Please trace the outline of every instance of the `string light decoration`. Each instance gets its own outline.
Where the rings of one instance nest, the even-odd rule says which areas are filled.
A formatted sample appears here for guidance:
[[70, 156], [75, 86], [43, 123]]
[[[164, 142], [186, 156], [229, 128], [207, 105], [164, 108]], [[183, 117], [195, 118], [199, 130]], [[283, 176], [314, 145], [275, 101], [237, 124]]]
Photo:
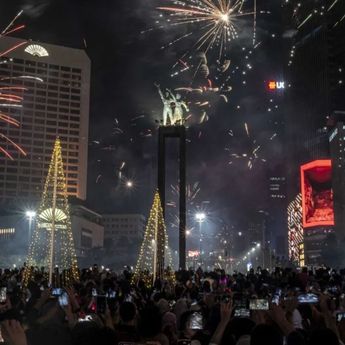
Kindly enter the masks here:
[[159, 192], [156, 191], [146, 228], [143, 241], [141, 246], [137, 263], [134, 273], [132, 281], [133, 284], [137, 284], [139, 280], [143, 280], [148, 287], [152, 286], [156, 279], [168, 280], [174, 282], [175, 282], [175, 276], [172, 267], [172, 259], [168, 244], [168, 237], [164, 220], [162, 207]]
[[58, 137], [55, 142], [51, 160], [44, 188], [40, 205], [37, 212], [37, 216], [35, 222], [35, 228], [30, 245], [26, 268], [24, 272], [24, 284], [26, 287], [32, 275], [32, 267], [48, 267], [49, 277], [49, 283], [52, 284], [53, 272], [57, 267], [63, 272], [64, 280], [64, 284], [68, 285], [79, 278], [77, 262], [72, 232], [70, 213], [68, 202], [67, 189], [63, 166], [61, 143]]

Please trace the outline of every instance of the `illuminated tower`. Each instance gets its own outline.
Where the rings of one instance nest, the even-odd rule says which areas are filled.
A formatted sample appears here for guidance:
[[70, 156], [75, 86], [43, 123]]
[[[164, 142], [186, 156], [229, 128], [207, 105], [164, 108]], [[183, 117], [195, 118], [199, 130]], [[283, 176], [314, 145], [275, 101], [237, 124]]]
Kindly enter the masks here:
[[27, 263], [27, 269], [24, 275], [24, 282], [26, 285], [30, 277], [30, 270], [32, 266], [48, 267], [49, 271], [49, 283], [52, 283], [53, 271], [57, 265], [61, 271], [65, 271], [65, 284], [78, 279], [78, 269], [72, 233], [70, 215], [68, 202], [66, 181], [64, 173], [61, 149], [61, 143], [58, 137], [55, 142], [54, 148], [44, 188], [40, 205], [37, 213], [36, 226], [31, 241]]
[[[144, 236], [144, 239], [139, 254], [139, 256], [135, 270], [133, 281], [136, 282], [140, 279], [143, 279], [149, 287], [156, 279], [170, 279], [174, 280], [173, 272], [171, 271], [172, 267], [172, 261], [168, 246], [168, 238], [165, 224], [164, 222], [163, 211], [158, 190], [156, 191], [152, 207], [150, 213]], [[168, 266], [164, 266], [166, 262]]]
[[289, 204], [288, 209], [288, 228], [289, 256], [289, 260], [294, 263], [296, 263], [300, 266], [304, 266], [304, 252], [300, 252], [304, 245], [304, 237], [302, 219], [302, 197], [300, 192], [293, 201]]

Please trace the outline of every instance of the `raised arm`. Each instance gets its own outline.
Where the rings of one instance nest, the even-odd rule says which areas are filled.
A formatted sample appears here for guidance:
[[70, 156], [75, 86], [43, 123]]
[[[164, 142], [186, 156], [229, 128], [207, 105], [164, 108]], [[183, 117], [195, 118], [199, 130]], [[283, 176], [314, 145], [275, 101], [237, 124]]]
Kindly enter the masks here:
[[164, 104], [165, 100], [165, 99], [160, 87], [160, 85], [156, 83], [153, 84], [157, 87], [159, 95], [160, 95], [161, 99], [163, 102]]
[[189, 110], [189, 108], [187, 104], [183, 101], [181, 102], [181, 106], [185, 108], [186, 112], [190, 111]]
[[174, 103], [175, 102], [176, 104], [177, 101], [175, 96], [171, 90], [170, 89], [166, 89], [170, 96]]

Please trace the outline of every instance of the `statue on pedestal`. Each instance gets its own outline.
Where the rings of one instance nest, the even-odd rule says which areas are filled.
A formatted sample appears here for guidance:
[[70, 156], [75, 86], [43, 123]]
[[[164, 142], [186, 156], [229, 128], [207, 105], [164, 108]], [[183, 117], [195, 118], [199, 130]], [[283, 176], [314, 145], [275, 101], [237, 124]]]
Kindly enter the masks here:
[[164, 95], [161, 89], [159, 84], [155, 83], [162, 101], [164, 106], [163, 109], [163, 126], [167, 126], [169, 121], [171, 126], [178, 125], [183, 125], [184, 119], [184, 112], [190, 111], [187, 105], [181, 98], [180, 94], [173, 95], [175, 94], [170, 90], [166, 88], [165, 95]]

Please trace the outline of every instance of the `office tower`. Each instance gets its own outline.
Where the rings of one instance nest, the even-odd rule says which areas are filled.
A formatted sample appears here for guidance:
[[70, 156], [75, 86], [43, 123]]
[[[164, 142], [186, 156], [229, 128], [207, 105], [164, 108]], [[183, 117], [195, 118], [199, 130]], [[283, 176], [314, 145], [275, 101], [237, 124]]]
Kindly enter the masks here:
[[288, 232], [289, 230], [288, 238], [288, 242], [289, 260], [293, 263], [303, 266], [304, 264], [304, 250], [301, 254], [300, 248], [304, 246], [304, 237], [302, 219], [302, 198], [300, 192], [293, 201], [289, 205], [287, 210], [288, 222]]
[[[0, 200], [2, 208], [12, 203], [17, 206], [21, 203], [36, 202], [41, 196], [44, 181], [49, 165], [50, 156], [57, 135], [61, 138], [63, 159], [65, 163], [64, 169], [66, 174], [68, 195], [86, 199], [88, 134], [89, 113], [90, 75], [90, 61], [85, 52], [81, 50], [54, 45], [29, 41], [24, 45], [0, 59], [0, 76], [7, 80], [0, 80], [0, 85], [12, 86], [17, 85], [25, 87], [23, 108], [8, 109], [9, 114], [20, 121], [21, 125], [17, 128], [1, 124], [1, 131], [21, 146], [27, 153], [26, 157], [15, 154], [15, 161], [10, 160], [0, 155]], [[23, 41], [19, 39], [3, 37], [1, 41], [1, 51]], [[7, 149], [13, 153], [13, 148], [9, 145]]]
[[123, 242], [140, 242], [143, 238], [144, 233], [145, 229], [145, 216], [138, 214], [107, 214], [102, 216], [103, 220], [104, 228], [104, 233], [105, 241], [111, 241], [114, 246], [124, 244]]
[[[106, 214], [102, 216], [104, 228], [104, 244], [106, 260], [105, 260], [107, 264], [113, 267], [120, 268], [126, 265], [134, 266], [136, 262], [139, 251], [144, 235], [146, 223], [145, 217], [140, 214]], [[115, 258], [113, 252], [118, 253]]]
[[[345, 56], [344, 42], [345, 19], [344, 21], [345, 5], [344, 1], [322, 0], [307, 0], [302, 2], [293, 0], [285, 3], [286, 20], [291, 23], [286, 32], [286, 38], [291, 38], [291, 49], [287, 61], [287, 69], [286, 78], [289, 85], [286, 117], [287, 153], [288, 201], [291, 202], [299, 192], [300, 180], [299, 170], [300, 166], [313, 161], [329, 159], [330, 155], [327, 123], [331, 114], [336, 110], [340, 110], [344, 107], [345, 98], [340, 95], [344, 92], [344, 71], [342, 66]], [[333, 233], [333, 226], [326, 226], [315, 223], [306, 230], [304, 226], [304, 243], [306, 263], [324, 263], [325, 261], [323, 245]]]
[[285, 10], [287, 18], [290, 22], [290, 26], [286, 33], [287, 37], [291, 35], [291, 50], [287, 62], [287, 79], [289, 84], [287, 110], [287, 138], [289, 145], [288, 155], [289, 191], [289, 201], [293, 200], [298, 191], [299, 166], [312, 160], [329, 158], [329, 152], [328, 137], [326, 125], [328, 116], [335, 110], [341, 110], [345, 104], [345, 98], [341, 96], [345, 91], [344, 75], [345, 41], [343, 33], [345, 29], [344, 15], [345, 11], [345, 5], [344, 1], [322, 0], [308, 0], [304, 1], [290, 1], [285, 4]]
[[340, 111], [334, 113], [331, 117], [329, 123], [331, 125], [331, 129], [329, 137], [330, 148], [332, 164], [332, 181], [334, 196], [334, 209], [335, 227], [335, 231], [339, 240], [345, 240], [345, 165], [345, 111], [341, 112]]

